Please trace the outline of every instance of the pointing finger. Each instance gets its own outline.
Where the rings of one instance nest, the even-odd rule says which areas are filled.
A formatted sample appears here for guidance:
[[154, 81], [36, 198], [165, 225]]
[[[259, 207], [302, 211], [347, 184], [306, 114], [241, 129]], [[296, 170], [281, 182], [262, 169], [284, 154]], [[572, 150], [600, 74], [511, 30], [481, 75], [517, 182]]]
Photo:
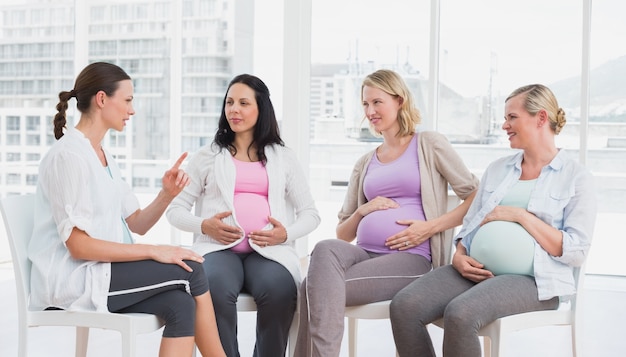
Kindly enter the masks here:
[[175, 163], [172, 168], [173, 169], [178, 169], [184, 161], [187, 156], [188, 156], [188, 152], [184, 152]]

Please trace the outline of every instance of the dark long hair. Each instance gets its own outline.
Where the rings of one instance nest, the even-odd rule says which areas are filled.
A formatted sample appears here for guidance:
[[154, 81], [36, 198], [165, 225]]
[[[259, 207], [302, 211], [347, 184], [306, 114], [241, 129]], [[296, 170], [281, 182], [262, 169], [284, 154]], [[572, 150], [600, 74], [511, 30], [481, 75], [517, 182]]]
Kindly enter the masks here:
[[253, 139], [248, 149], [248, 155], [251, 148], [256, 148], [259, 160], [264, 164], [268, 161], [264, 151], [266, 146], [274, 144], [284, 146], [284, 143], [280, 136], [278, 124], [273, 106], [270, 97], [269, 90], [263, 81], [255, 76], [247, 74], [242, 74], [233, 78], [229, 84], [224, 98], [217, 131], [213, 141], [218, 147], [228, 149], [231, 153], [236, 154], [236, 149], [233, 144], [235, 138], [235, 134], [231, 129], [225, 114], [225, 107], [228, 91], [232, 85], [239, 83], [243, 84], [251, 88], [254, 92], [258, 110], [258, 117], [253, 134]]
[[132, 79], [123, 69], [113, 64], [104, 62], [94, 62], [85, 67], [77, 77], [73, 89], [69, 91], [61, 91], [59, 94], [59, 102], [56, 107], [58, 112], [54, 118], [54, 135], [57, 140], [61, 138], [64, 134], [63, 130], [66, 126], [66, 111], [68, 107], [68, 102], [72, 97], [76, 97], [77, 103], [77, 108], [82, 114], [90, 110], [91, 98], [100, 91], [104, 91], [108, 96], [112, 96], [118, 88], [120, 81]]

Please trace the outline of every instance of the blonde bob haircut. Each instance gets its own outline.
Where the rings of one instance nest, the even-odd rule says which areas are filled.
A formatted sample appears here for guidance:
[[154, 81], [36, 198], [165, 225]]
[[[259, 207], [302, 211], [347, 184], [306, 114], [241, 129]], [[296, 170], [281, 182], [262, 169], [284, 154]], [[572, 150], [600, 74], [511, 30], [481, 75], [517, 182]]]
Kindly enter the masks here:
[[[393, 71], [385, 69], [381, 69], [374, 72], [364, 78], [361, 88], [361, 101], [363, 101], [363, 88], [366, 86], [379, 89], [395, 98], [400, 98], [401, 105], [397, 117], [400, 129], [396, 136], [401, 137], [415, 133], [415, 128], [421, 121], [421, 116], [419, 111], [414, 104], [412, 95], [405, 82], [400, 75]], [[381, 133], [375, 131], [370, 124], [370, 131], [375, 135], [380, 136]]]

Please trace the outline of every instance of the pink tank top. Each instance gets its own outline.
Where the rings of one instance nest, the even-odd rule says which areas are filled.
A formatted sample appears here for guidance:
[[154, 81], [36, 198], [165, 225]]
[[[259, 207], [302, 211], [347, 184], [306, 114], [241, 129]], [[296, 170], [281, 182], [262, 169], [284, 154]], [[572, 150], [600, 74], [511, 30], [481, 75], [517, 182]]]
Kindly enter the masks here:
[[[235, 216], [246, 237], [251, 231], [258, 230], [266, 226], [269, 222], [268, 217], [270, 213], [268, 198], [268, 188], [269, 184], [265, 166], [260, 162], [244, 162], [233, 158], [236, 169], [236, 177], [234, 199]], [[248, 253], [254, 251], [249, 244], [249, 240], [247, 238], [230, 249], [238, 253]]]

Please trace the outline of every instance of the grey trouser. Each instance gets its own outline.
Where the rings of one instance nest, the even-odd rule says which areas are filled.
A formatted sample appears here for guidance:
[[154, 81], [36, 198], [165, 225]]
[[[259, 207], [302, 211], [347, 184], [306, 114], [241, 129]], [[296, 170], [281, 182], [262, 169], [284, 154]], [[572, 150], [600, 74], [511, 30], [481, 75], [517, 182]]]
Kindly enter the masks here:
[[557, 309], [559, 302], [558, 297], [543, 301], [538, 300], [537, 288], [533, 277], [520, 275], [502, 275], [491, 278], [479, 283], [475, 283], [462, 277], [451, 264], [436, 269], [404, 288], [393, 298], [390, 308], [390, 316], [395, 343], [399, 356], [437, 356], [426, 327], [430, 323], [442, 317], [444, 318], [444, 330], [443, 353], [445, 357], [481, 357], [481, 348], [478, 333], [479, 329], [500, 317], [524, 312]]
[[337, 239], [331, 239], [318, 242], [311, 255], [308, 273], [300, 288], [300, 325], [296, 347], [296, 357], [330, 357], [339, 356], [344, 329], [345, 306], [352, 306], [391, 299], [399, 291], [417, 278], [431, 270], [431, 262], [426, 258], [419, 255], [407, 253], [379, 254], [369, 252], [353, 244]]
[[279, 357], [285, 355], [289, 332], [295, 311], [297, 300], [297, 289], [293, 277], [285, 267], [278, 263], [263, 257], [255, 252], [247, 254], [240, 254], [227, 250], [207, 253], [203, 264], [210, 286], [220, 339], [223, 347], [228, 357], [239, 357], [237, 334], [237, 316], [236, 301], [240, 292], [246, 292], [253, 296], [257, 306], [256, 342], [254, 349], [253, 356], [258, 357]]

